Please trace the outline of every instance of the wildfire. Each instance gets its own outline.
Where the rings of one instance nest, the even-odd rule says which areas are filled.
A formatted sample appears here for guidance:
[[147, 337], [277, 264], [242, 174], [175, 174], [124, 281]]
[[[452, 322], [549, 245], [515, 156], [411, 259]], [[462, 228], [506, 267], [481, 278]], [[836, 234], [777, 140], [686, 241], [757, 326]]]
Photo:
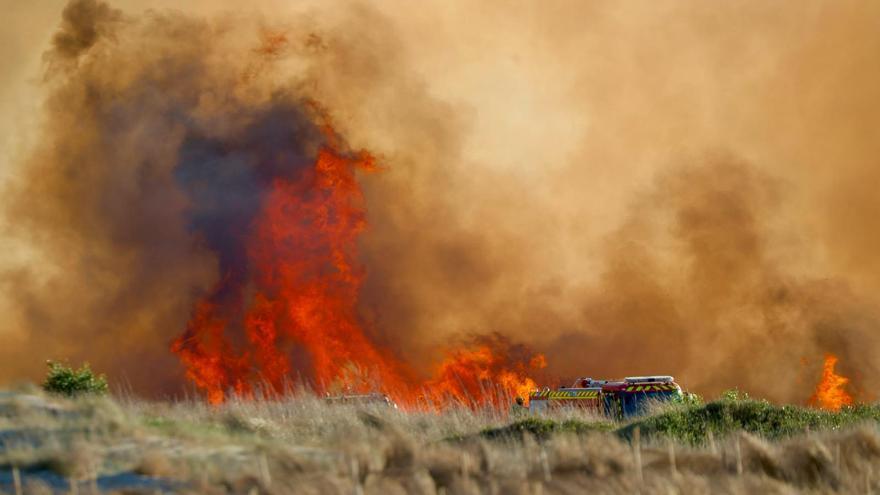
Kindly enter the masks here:
[[452, 350], [439, 367], [434, 379], [428, 382], [427, 386], [435, 400], [444, 401], [452, 400], [457, 403], [467, 405], [479, 405], [483, 404], [502, 405], [514, 397], [521, 397], [527, 400], [530, 391], [536, 387], [536, 382], [529, 376], [547, 366], [543, 354], [533, 354], [523, 346], [514, 345], [498, 334], [478, 339], [476, 346]]
[[404, 405], [412, 405], [423, 399], [441, 405], [449, 399], [474, 406], [497, 400], [499, 389], [507, 402], [515, 395], [526, 397], [535, 383], [527, 374], [545, 366], [543, 358], [498, 336], [480, 338], [476, 343], [450, 350], [447, 359], [439, 365], [433, 379], [421, 382], [406, 363], [375, 344], [357, 317], [358, 294], [366, 271], [357, 261], [357, 239], [366, 227], [364, 200], [355, 172], [376, 170], [373, 158], [365, 153], [352, 156], [334, 150], [335, 133], [326, 125], [321, 128], [328, 142], [318, 151], [314, 165], [287, 176], [275, 177], [266, 187], [261, 204], [239, 242], [247, 262], [225, 268], [227, 272], [214, 289], [197, 303], [184, 333], [171, 346], [185, 365], [187, 375], [205, 394], [210, 403], [223, 403], [228, 392], [247, 397], [258, 384], [262, 393], [274, 394], [284, 392], [292, 378], [305, 378], [318, 392], [351, 393], [383, 391]]
[[[306, 352], [312, 373], [311, 379], [320, 390], [339, 387], [354, 391], [365, 391], [376, 388], [379, 382], [387, 390], [402, 393], [409, 388], [402, 378], [405, 374], [401, 366], [374, 346], [357, 321], [355, 311], [357, 295], [364, 273], [355, 260], [356, 239], [366, 225], [361, 191], [355, 179], [355, 170], [372, 170], [374, 166], [371, 156], [346, 157], [325, 146], [319, 151], [314, 167], [293, 178], [274, 180], [253, 225], [253, 231], [245, 244], [249, 264], [247, 280], [224, 279], [196, 308], [185, 333], [173, 343], [172, 350], [179, 355], [186, 366], [188, 377], [204, 390], [212, 403], [222, 402], [226, 390], [247, 394], [255, 382], [279, 393], [291, 376], [291, 365], [287, 350], [293, 345]], [[248, 343], [246, 351], [236, 353], [227, 333], [240, 320]], [[246, 284], [253, 292], [246, 303], [242, 294]], [[351, 369], [369, 370], [358, 375], [351, 373]], [[225, 306], [213, 301], [225, 298]]]
[[832, 354], [827, 354], [824, 361], [822, 377], [809, 401], [810, 404], [826, 410], [834, 411], [838, 411], [845, 405], [850, 405], [854, 402], [853, 398], [845, 389], [849, 379], [834, 372], [838, 358]]

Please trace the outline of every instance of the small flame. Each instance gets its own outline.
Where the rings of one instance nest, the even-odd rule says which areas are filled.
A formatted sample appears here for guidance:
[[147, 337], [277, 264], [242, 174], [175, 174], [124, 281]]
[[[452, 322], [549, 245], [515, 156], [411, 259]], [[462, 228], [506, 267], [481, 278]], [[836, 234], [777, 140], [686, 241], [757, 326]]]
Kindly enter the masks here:
[[458, 348], [450, 351], [445, 359], [438, 367], [434, 377], [427, 385], [434, 399], [443, 402], [453, 401], [459, 404], [473, 406], [493, 404], [497, 406], [505, 403], [514, 397], [520, 397], [527, 401], [530, 391], [538, 387], [530, 375], [547, 366], [545, 358], [543, 354], [533, 354], [523, 346], [514, 345], [497, 335], [482, 338], [476, 346]]
[[845, 405], [852, 405], [854, 401], [853, 397], [845, 390], [846, 384], [850, 382], [849, 378], [840, 375], [835, 372], [835, 368], [838, 358], [832, 354], [827, 354], [824, 361], [822, 377], [809, 401], [810, 404], [829, 411], [838, 411]]

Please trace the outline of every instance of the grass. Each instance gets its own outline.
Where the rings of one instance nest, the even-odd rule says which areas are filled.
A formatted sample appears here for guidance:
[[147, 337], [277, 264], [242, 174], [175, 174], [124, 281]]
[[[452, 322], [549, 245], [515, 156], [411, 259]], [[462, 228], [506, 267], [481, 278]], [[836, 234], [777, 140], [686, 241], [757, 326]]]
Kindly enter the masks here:
[[632, 422], [618, 429], [617, 433], [623, 438], [630, 439], [634, 429], [639, 428], [643, 436], [648, 438], [661, 436], [692, 445], [706, 444], [711, 434], [715, 438], [742, 431], [770, 440], [775, 440], [813, 431], [832, 430], [865, 422], [880, 422], [880, 405], [861, 405], [845, 407], [837, 413], [790, 405], [777, 406], [766, 401], [750, 400], [719, 400], [702, 405], [674, 406]]
[[594, 432], [605, 432], [614, 431], [616, 427], [614, 423], [606, 421], [588, 421], [576, 419], [566, 419], [560, 421], [548, 418], [533, 417], [524, 419], [499, 427], [483, 429], [479, 434], [487, 439], [510, 438], [515, 438], [527, 433], [538, 439], [545, 440], [556, 434], [582, 434]]
[[557, 420], [549, 418], [531, 417], [498, 427], [486, 428], [479, 433], [486, 439], [517, 438], [527, 433], [542, 441], [556, 434], [583, 434], [597, 432], [612, 432], [625, 441], [631, 440], [634, 430], [638, 428], [642, 438], [648, 441], [670, 439], [680, 443], [695, 446], [706, 445], [710, 439], [720, 439], [738, 432], [746, 432], [766, 440], [777, 440], [811, 432], [834, 430], [867, 422], [880, 424], [880, 405], [859, 405], [842, 408], [838, 413], [791, 405], [775, 405], [766, 401], [749, 399], [740, 400], [723, 399], [703, 404], [680, 404], [658, 407], [654, 413], [622, 424], [594, 418]]
[[[777, 406], [763, 401], [723, 399], [703, 404], [667, 405], [642, 418], [621, 424], [567, 410], [548, 417], [528, 417], [509, 422], [505, 410], [448, 409], [442, 412], [406, 412], [388, 408], [329, 405], [309, 394], [270, 401], [233, 401], [215, 408], [198, 401], [154, 402], [132, 399], [64, 398], [33, 391], [0, 396], [0, 492], [13, 493], [11, 470], [18, 469], [25, 486], [49, 486], [56, 492], [70, 492], [70, 484], [79, 485], [79, 492], [126, 493], [291, 493], [291, 486], [301, 493], [448, 493], [678, 493], [859, 493], [880, 489], [880, 474], [873, 469], [880, 460], [880, 406], [859, 406], [832, 413], [792, 406]], [[640, 443], [631, 442], [634, 428], [640, 428]], [[15, 437], [14, 445], [2, 440]]]

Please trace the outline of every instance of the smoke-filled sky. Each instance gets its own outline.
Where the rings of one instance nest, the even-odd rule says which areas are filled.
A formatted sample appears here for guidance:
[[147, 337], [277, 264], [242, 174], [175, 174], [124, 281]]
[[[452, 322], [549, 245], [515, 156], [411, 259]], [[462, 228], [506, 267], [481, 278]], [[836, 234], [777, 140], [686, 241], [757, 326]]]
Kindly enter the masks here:
[[229, 240], [246, 233], [268, 183], [308, 163], [323, 138], [307, 108], [316, 103], [350, 150], [368, 150], [381, 170], [359, 175], [368, 226], [358, 239], [357, 261], [365, 272], [356, 311], [371, 340], [427, 377], [450, 344], [475, 335], [500, 334], [546, 355], [548, 377], [674, 374], [683, 386], [708, 395], [733, 386], [779, 401], [803, 402], [811, 393], [825, 353], [837, 354], [860, 399], [874, 399], [868, 383], [879, 378], [880, 198], [880, 3], [850, 2], [472, 2], [188, 2], [124, 0], [106, 3], [94, 0], [7, 2], [0, 42], [0, 170], [4, 259], [0, 262], [0, 380], [38, 379], [47, 358], [87, 361], [145, 395], [175, 394], [184, 387], [183, 367], [168, 348], [187, 326], [195, 303], [235, 270], [244, 245]]

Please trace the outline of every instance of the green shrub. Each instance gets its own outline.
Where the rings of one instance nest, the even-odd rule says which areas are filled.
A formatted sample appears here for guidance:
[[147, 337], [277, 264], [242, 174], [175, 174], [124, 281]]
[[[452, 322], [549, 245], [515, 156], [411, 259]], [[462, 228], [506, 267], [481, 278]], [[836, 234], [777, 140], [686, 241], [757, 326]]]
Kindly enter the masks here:
[[729, 401], [733, 402], [740, 401], [747, 401], [751, 400], [749, 394], [736, 388], [732, 388], [734, 389], [729, 389], [722, 392], [720, 399], [724, 401]]
[[590, 432], [605, 432], [612, 431], [614, 427], [613, 423], [602, 421], [585, 421], [574, 419], [568, 419], [560, 422], [550, 419], [535, 417], [530, 417], [502, 427], [485, 429], [480, 433], [483, 437], [492, 439], [497, 438], [521, 438], [523, 433], [528, 433], [540, 439], [544, 439], [556, 433], [567, 433], [582, 434]]
[[699, 406], [705, 404], [703, 399], [699, 394], [689, 392], [685, 392], [680, 395], [673, 398], [670, 402], [676, 405], [680, 405]]
[[827, 411], [792, 405], [776, 405], [764, 400], [746, 399], [739, 393], [731, 393], [719, 400], [702, 404], [696, 397], [677, 403], [672, 403], [650, 414], [622, 423], [614, 423], [607, 421], [556, 420], [542, 417], [531, 417], [500, 427], [484, 429], [479, 435], [491, 439], [517, 439], [527, 432], [541, 441], [559, 433], [584, 434], [590, 432], [610, 432], [627, 441], [631, 440], [635, 429], [639, 428], [642, 439], [661, 439], [668, 438], [691, 445], [706, 445], [710, 438], [721, 439], [738, 431], [744, 431], [770, 441], [790, 437], [810, 431], [834, 430], [864, 423], [880, 424], [880, 404], [861, 404], [845, 407], [836, 412]]
[[46, 379], [42, 385], [43, 389], [49, 392], [69, 396], [74, 396], [84, 394], [104, 395], [108, 389], [108, 385], [104, 375], [96, 375], [89, 367], [88, 363], [83, 364], [78, 370], [52, 361], [46, 361], [49, 368]]
[[725, 397], [720, 400], [701, 405], [680, 406], [666, 410], [658, 414], [638, 419], [619, 429], [617, 433], [624, 438], [630, 438], [634, 428], [638, 427], [643, 437], [661, 436], [673, 438], [683, 442], [697, 445], [705, 444], [710, 434], [718, 438], [740, 430], [771, 440], [788, 437], [808, 431], [831, 430], [864, 422], [880, 422], [880, 405], [860, 405], [844, 408], [836, 413], [791, 405], [774, 405], [767, 401]]

